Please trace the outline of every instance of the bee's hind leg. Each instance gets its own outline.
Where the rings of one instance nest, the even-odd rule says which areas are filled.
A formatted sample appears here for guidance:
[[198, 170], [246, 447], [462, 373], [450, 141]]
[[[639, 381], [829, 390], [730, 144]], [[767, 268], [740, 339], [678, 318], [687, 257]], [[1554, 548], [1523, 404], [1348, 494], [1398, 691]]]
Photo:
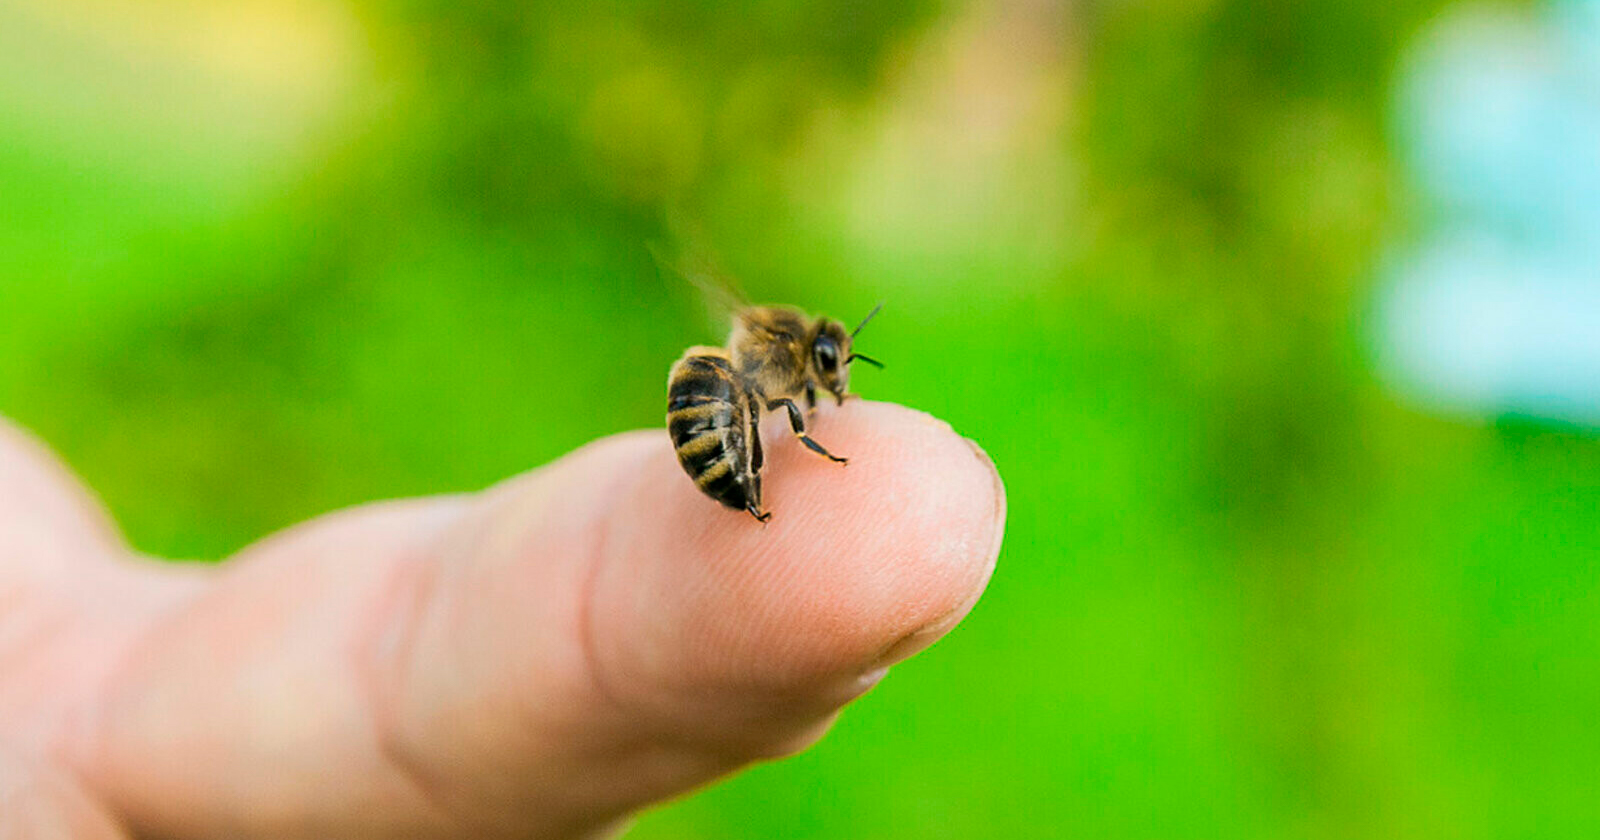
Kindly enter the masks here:
[[785, 398], [767, 401], [766, 406], [769, 410], [781, 407], [786, 409], [794, 433], [807, 448], [835, 462], [843, 464], [848, 463], [848, 459], [834, 455], [813, 439], [806, 433], [802, 413], [793, 400]]

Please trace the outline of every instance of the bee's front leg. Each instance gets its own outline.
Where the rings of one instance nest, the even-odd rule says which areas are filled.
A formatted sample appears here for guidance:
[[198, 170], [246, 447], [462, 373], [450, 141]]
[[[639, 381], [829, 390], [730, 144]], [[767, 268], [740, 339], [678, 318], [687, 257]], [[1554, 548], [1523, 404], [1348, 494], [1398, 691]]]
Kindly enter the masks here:
[[808, 416], [814, 415], [817, 409], [816, 392], [815, 385], [809, 382], [805, 385], [804, 392], [804, 397], [806, 405], [806, 412]]
[[785, 409], [788, 415], [791, 427], [796, 437], [808, 448], [814, 452], [835, 462], [843, 464], [849, 460], [843, 457], [835, 456], [809, 436], [806, 432], [802, 415], [799, 408], [792, 400], [785, 398], [766, 401], [765, 405], [768, 410], [780, 408]]

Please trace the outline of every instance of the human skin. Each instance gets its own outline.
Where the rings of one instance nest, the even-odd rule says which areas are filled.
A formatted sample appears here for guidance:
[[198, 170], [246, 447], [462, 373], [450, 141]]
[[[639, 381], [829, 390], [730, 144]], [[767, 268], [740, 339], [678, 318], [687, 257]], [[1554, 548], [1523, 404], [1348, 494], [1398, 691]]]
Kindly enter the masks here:
[[630, 814], [757, 761], [792, 754], [820, 738], [842, 707], [881, 680], [889, 667], [942, 637], [972, 608], [990, 576], [1002, 537], [1005, 505], [1001, 481], [983, 452], [932, 417], [893, 405], [854, 401], [818, 416], [815, 434], [851, 462], [843, 468], [807, 452], [777, 425], [767, 426], [766, 502], [775, 517], [765, 526], [702, 497], [678, 467], [664, 430], [627, 433], [597, 441], [549, 465], [476, 494], [371, 504], [323, 516], [264, 539], [219, 565], [165, 563], [134, 555], [91, 496], [32, 437], [0, 421], [0, 836], [89, 838], [579, 838], [613, 834]]

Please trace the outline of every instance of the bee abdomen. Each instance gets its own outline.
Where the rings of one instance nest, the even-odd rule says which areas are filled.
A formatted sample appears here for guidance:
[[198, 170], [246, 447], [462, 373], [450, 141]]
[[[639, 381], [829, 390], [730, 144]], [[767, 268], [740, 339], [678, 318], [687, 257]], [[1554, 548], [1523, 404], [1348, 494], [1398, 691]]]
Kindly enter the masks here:
[[669, 376], [669, 409], [673, 402], [682, 401], [688, 404], [701, 400], [719, 399], [727, 401], [734, 397], [737, 383], [734, 377], [730, 360], [721, 356], [701, 354], [685, 356], [674, 365]]
[[737, 406], [730, 402], [720, 400], [676, 409], [669, 409], [667, 418], [669, 431], [675, 444], [680, 446], [692, 439], [706, 433], [713, 433], [733, 426], [736, 420]]
[[728, 401], [717, 396], [696, 393], [670, 394], [668, 408], [669, 412], [696, 406], [721, 403], [725, 403]]
[[731, 508], [745, 509], [751, 501], [759, 502], [750, 473], [745, 428], [747, 422], [744, 396], [727, 358], [711, 355], [687, 355], [674, 366], [669, 378], [668, 429], [681, 465], [702, 492]]

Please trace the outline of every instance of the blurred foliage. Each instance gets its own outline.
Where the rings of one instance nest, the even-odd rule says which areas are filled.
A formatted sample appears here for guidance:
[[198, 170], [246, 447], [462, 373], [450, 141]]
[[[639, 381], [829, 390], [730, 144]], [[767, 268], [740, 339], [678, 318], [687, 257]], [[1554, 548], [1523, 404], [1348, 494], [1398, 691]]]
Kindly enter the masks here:
[[645, 816], [635, 837], [1589, 837], [1600, 825], [1588, 778], [1599, 745], [1600, 627], [1600, 449], [1590, 434], [1511, 418], [1479, 426], [1430, 418], [1394, 402], [1373, 380], [1362, 343], [1370, 279], [1381, 249], [1413, 223], [1387, 144], [1388, 95], [1399, 54], [1441, 0], [1296, 4], [1235, 0], [863, 4], [788, 0], [567, 4], [261, 0], [244, 4], [0, 1], [0, 410], [38, 431], [100, 491], [141, 550], [214, 559], [297, 519], [367, 499], [478, 488], [612, 431], [660, 423], [664, 370], [684, 345], [717, 338], [692, 290], [658, 271], [644, 243], [693, 231], [756, 294], [849, 318], [888, 298], [864, 345], [891, 368], [857, 374], [856, 390], [938, 413], [991, 451], [1011, 493], [1008, 540], [991, 590], [962, 629], [861, 701], [818, 748]]

